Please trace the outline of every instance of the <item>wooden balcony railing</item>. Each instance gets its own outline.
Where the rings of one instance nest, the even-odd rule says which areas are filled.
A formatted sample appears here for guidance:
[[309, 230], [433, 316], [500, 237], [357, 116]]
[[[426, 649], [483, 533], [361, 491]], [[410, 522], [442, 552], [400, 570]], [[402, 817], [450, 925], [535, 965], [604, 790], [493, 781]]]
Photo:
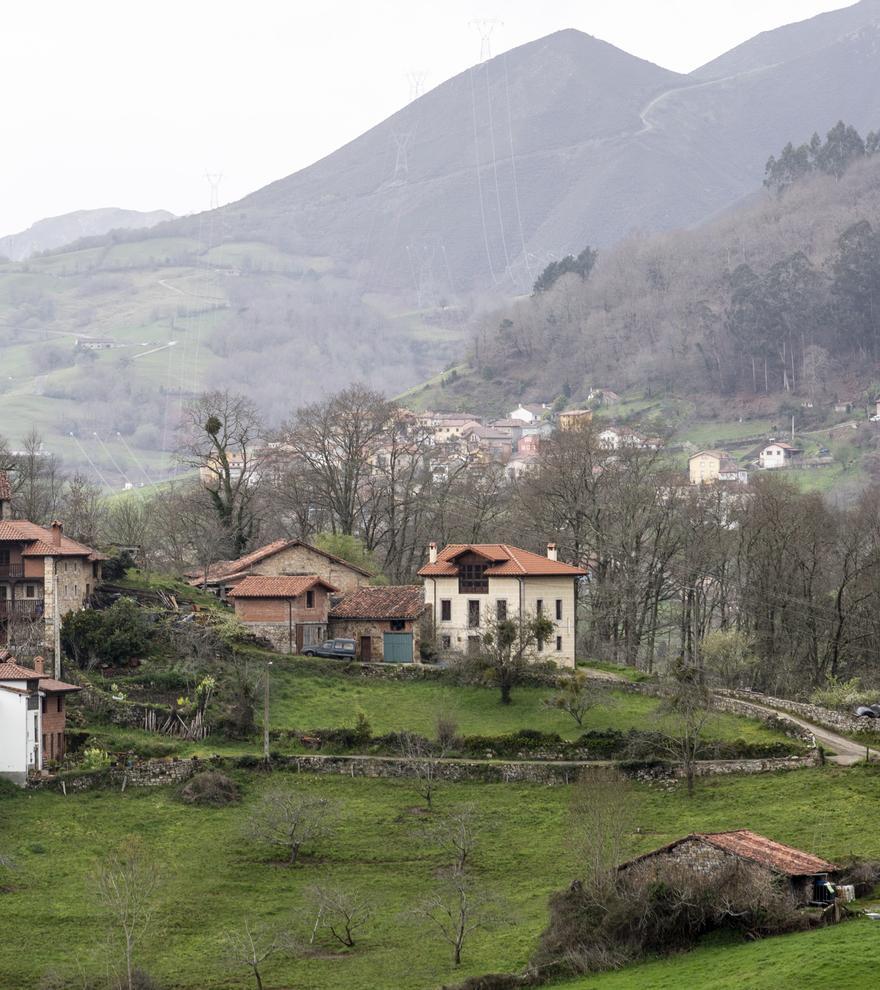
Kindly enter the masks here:
[[40, 618], [44, 613], [44, 603], [42, 599], [23, 599], [19, 600], [0, 600], [0, 621], [4, 621], [11, 616], [25, 618]]
[[0, 564], [0, 580], [14, 578], [20, 578], [24, 576], [24, 569], [23, 564], [20, 563], [16, 564]]

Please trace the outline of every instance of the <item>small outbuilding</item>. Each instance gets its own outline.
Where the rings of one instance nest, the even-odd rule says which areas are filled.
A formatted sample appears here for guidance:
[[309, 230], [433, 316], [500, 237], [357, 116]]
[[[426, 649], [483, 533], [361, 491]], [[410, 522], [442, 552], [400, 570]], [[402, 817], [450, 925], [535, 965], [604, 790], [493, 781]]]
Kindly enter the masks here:
[[756, 866], [787, 882], [798, 904], [825, 903], [831, 899], [827, 886], [839, 871], [839, 867], [814, 855], [772, 840], [746, 829], [714, 833], [693, 833], [621, 865], [618, 869], [623, 872], [639, 865], [670, 863], [687, 867], [701, 873], [723, 873], [733, 863], [740, 861]]
[[244, 578], [230, 590], [227, 597], [233, 603], [236, 615], [254, 634], [268, 639], [276, 650], [287, 653], [299, 653], [307, 646], [323, 642], [326, 637], [330, 595], [340, 590], [321, 577], [315, 574], [299, 576], [273, 576], [251, 575]]
[[415, 586], [364, 587], [347, 595], [331, 608], [329, 615], [330, 630], [333, 637], [354, 639], [357, 646], [357, 656], [363, 662], [377, 661], [406, 663], [416, 661], [419, 656], [421, 636], [420, 622], [428, 607], [425, 601], [423, 587]]

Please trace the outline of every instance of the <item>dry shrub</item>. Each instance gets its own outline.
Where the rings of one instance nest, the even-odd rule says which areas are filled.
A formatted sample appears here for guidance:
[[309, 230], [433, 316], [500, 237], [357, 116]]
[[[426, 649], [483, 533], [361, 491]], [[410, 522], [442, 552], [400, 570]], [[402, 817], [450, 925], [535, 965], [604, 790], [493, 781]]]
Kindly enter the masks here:
[[194, 776], [181, 788], [180, 797], [185, 803], [198, 805], [223, 806], [237, 802], [240, 798], [239, 788], [234, 781], [226, 775], [216, 771], [205, 771]]
[[569, 889], [551, 898], [551, 922], [542, 937], [536, 960], [539, 966], [553, 965], [568, 973], [594, 972], [620, 967], [647, 956], [692, 948], [703, 935], [716, 930], [735, 931], [750, 939], [809, 928], [809, 918], [796, 909], [796, 903], [786, 885], [758, 867], [734, 861], [729, 865], [702, 873], [683, 864], [649, 858], [617, 874], [617, 882], [611, 889], [606, 883], [574, 882]]

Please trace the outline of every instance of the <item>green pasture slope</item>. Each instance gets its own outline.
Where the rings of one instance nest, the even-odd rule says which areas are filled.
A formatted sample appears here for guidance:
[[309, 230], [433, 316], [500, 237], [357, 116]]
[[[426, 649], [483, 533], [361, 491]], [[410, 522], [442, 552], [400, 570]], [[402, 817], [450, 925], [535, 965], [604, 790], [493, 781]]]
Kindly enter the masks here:
[[[429, 990], [479, 973], [515, 970], [524, 966], [547, 920], [547, 897], [578, 874], [567, 843], [569, 788], [496, 784], [445, 785], [438, 793], [436, 815], [467, 803], [477, 807], [483, 832], [473, 863], [478, 885], [496, 901], [496, 922], [468, 939], [461, 968], [451, 966], [449, 951], [411, 911], [432, 887], [445, 858], [423, 835], [426, 816], [409, 781], [242, 773], [243, 804], [217, 809], [186, 807], [169, 788], [91, 792], [66, 796], [47, 792], [5, 792], [0, 799], [0, 847], [16, 861], [16, 870], [3, 879], [4, 938], [0, 942], [0, 986], [36, 988], [46, 972], [101, 974], [105, 929], [94, 891], [95, 868], [106, 851], [136, 834], [155, 857], [161, 876], [160, 925], [144, 940], [139, 959], [164, 988], [241, 990], [254, 985], [250, 975], [223, 962], [218, 946], [223, 931], [247, 918], [290, 926], [307, 936], [310, 920], [302, 915], [305, 889], [317, 882], [338, 881], [367, 890], [375, 903], [374, 923], [354, 950], [275, 958], [264, 969], [267, 989]], [[692, 830], [720, 830], [744, 826], [835, 860], [853, 854], [880, 857], [880, 768], [826, 768], [788, 773], [701, 781], [692, 800], [681, 791], [638, 786], [636, 796], [638, 828], [634, 851], [646, 851]], [[769, 940], [753, 945], [707, 945], [694, 953], [560, 985], [559, 990], [631, 990], [647, 988], [860, 988], [874, 985], [880, 929], [865, 921], [835, 929]], [[243, 836], [248, 812], [265, 787], [281, 782], [339, 803], [338, 836], [321, 844], [294, 869], [281, 866]]]

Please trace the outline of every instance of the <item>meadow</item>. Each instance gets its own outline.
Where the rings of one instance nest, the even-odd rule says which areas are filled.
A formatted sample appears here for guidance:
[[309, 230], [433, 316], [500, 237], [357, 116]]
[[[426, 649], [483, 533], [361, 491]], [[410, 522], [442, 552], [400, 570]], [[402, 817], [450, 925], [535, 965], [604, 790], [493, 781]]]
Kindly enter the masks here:
[[[368, 893], [375, 905], [374, 919], [362, 942], [345, 952], [326, 945], [315, 954], [297, 953], [268, 961], [265, 972], [267, 990], [350, 988], [357, 990], [428, 990], [478, 973], [517, 970], [525, 964], [547, 919], [547, 896], [579, 875], [567, 841], [570, 788], [504, 784], [447, 784], [437, 793], [435, 817], [467, 803], [476, 806], [481, 838], [472, 864], [477, 884], [495, 903], [494, 920], [466, 941], [462, 967], [452, 967], [449, 949], [413, 911], [435, 884], [445, 856], [425, 835], [426, 814], [410, 781], [336, 778], [242, 772], [236, 776], [244, 792], [241, 804], [215, 809], [183, 805], [172, 788], [62, 794], [5, 791], [0, 799], [0, 846], [17, 864], [0, 894], [6, 936], [0, 942], [0, 986], [35, 988], [46, 973], [100, 973], [105, 963], [105, 923], [95, 889], [95, 874], [106, 852], [138, 836], [155, 860], [161, 878], [158, 923], [144, 941], [139, 960], [163, 988], [245, 990], [253, 979], [224, 961], [219, 948], [223, 932], [249, 919], [291, 928], [305, 939], [310, 929], [306, 892], [313, 883], [335, 881]], [[633, 796], [638, 826], [631, 838], [635, 854], [689, 832], [745, 827], [838, 861], [852, 855], [880, 857], [880, 833], [865, 826], [880, 813], [880, 769], [862, 766], [850, 769], [830, 767], [782, 774], [702, 780], [692, 800], [681, 790], [637, 785]], [[745, 945], [709, 944], [693, 953], [559, 985], [559, 990], [627, 990], [631, 987], [713, 987], [862, 986], [877, 954], [877, 931], [870, 922], [854, 922], [839, 928]], [[274, 854], [251, 842], [244, 831], [249, 812], [265, 788], [281, 783], [338, 803], [338, 835], [319, 844], [294, 868], [279, 866]]]

